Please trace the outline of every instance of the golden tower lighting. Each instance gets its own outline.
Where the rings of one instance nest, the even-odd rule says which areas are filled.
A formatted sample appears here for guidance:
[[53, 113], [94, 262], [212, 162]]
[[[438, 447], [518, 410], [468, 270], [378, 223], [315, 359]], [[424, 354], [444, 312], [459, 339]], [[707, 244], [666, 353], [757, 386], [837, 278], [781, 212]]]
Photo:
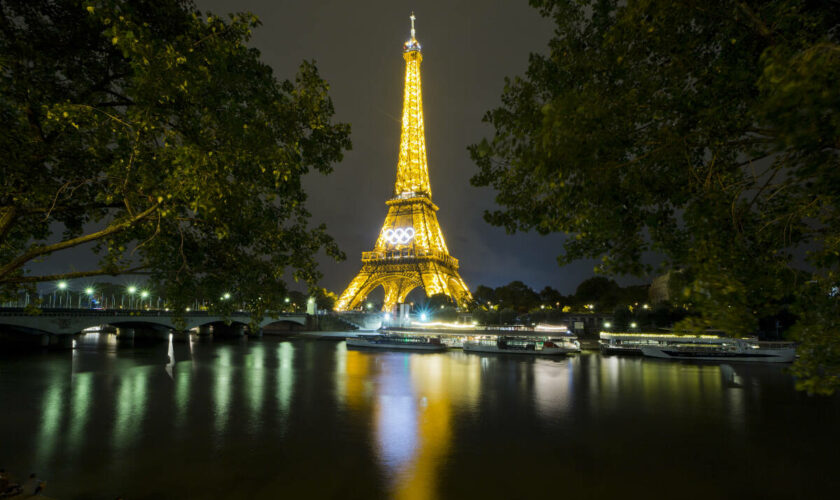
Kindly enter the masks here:
[[375, 287], [382, 286], [385, 291], [384, 310], [390, 310], [395, 304], [403, 302], [410, 291], [418, 287], [423, 287], [427, 296], [443, 293], [462, 305], [472, 299], [468, 288], [458, 273], [459, 261], [449, 254], [436, 214], [438, 207], [433, 203], [427, 165], [422, 104], [420, 69], [422, 58], [421, 46], [415, 37], [413, 12], [411, 16], [411, 36], [404, 46], [403, 57], [406, 62], [402, 123], [397, 174], [393, 198], [387, 201], [388, 211], [381, 231], [372, 251], [362, 253], [362, 269], [341, 295], [336, 304], [336, 310], [348, 310], [357, 308]]

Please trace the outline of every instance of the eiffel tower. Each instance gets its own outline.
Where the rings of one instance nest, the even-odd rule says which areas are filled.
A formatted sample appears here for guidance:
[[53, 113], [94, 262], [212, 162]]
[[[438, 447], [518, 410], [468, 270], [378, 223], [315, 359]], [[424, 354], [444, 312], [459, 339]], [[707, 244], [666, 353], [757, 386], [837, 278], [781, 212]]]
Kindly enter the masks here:
[[384, 310], [391, 310], [396, 304], [404, 302], [409, 292], [418, 287], [423, 287], [427, 296], [443, 293], [460, 305], [465, 305], [472, 297], [468, 288], [458, 273], [459, 263], [448, 251], [436, 214], [438, 207], [433, 203], [427, 165], [421, 90], [420, 65], [422, 58], [421, 46], [415, 37], [415, 15], [411, 13], [411, 37], [404, 45], [403, 56], [406, 66], [401, 135], [397, 175], [393, 197], [386, 202], [388, 212], [373, 250], [362, 253], [362, 268], [336, 302], [336, 311], [356, 309], [376, 287], [381, 286], [385, 289]]

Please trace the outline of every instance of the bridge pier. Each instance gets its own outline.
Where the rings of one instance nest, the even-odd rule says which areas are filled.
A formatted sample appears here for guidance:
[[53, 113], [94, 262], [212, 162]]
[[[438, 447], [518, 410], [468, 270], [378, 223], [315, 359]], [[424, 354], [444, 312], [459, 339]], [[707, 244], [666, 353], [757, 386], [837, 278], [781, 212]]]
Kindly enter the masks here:
[[201, 336], [207, 336], [211, 335], [212, 331], [212, 329], [210, 325], [203, 325], [198, 327], [198, 335]]
[[213, 325], [213, 336], [219, 338], [236, 338], [241, 337], [245, 335], [245, 326], [241, 324], [236, 324], [234, 323], [230, 325], [219, 324]]
[[128, 345], [133, 345], [135, 338], [135, 331], [133, 328], [117, 327], [117, 339], [119, 344]]
[[171, 330], [172, 340], [174, 342], [189, 342], [190, 331], [186, 330]]
[[258, 338], [264, 337], [263, 336], [263, 329], [261, 328], [257, 328], [256, 331], [252, 330], [249, 328], [247, 333], [249, 337]]

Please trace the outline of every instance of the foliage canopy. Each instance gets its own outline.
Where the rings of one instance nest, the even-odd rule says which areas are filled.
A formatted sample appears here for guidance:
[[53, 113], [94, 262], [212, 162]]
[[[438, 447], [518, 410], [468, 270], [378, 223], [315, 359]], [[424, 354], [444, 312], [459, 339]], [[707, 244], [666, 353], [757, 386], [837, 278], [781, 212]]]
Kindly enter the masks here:
[[[283, 306], [285, 272], [310, 283], [319, 277], [313, 256], [321, 249], [337, 259], [343, 256], [323, 226], [310, 229], [301, 179], [310, 169], [327, 174], [349, 146], [349, 125], [332, 123], [333, 105], [313, 62], [302, 62], [294, 79], [278, 81], [270, 67], [260, 61], [258, 51], [245, 45], [259, 20], [251, 14], [232, 14], [225, 18], [199, 12], [189, 1], [61, 0], [3, 0], [0, 12], [0, 113], [5, 129], [0, 136], [2, 190], [0, 194], [0, 284], [8, 294], [40, 281], [109, 274], [147, 273], [155, 287], [183, 310], [195, 296], [217, 298], [226, 291], [256, 314]], [[92, 244], [100, 257], [99, 267], [47, 276], [31, 275], [26, 264], [82, 244]]]
[[[532, 4], [557, 24], [547, 55], [531, 55], [526, 75], [506, 82], [501, 106], [484, 117], [496, 129], [493, 137], [469, 148], [479, 169], [472, 184], [494, 187], [501, 209], [484, 214], [489, 222], [507, 229], [570, 233], [560, 264], [583, 258], [600, 258], [599, 272], [644, 275], [653, 271], [642, 258], [650, 251], [665, 257], [663, 269], [682, 269], [676, 300], [698, 313], [681, 326], [698, 329], [714, 326], [737, 336], [754, 332], [761, 318], [771, 316], [791, 302], [800, 319], [792, 331], [801, 344], [801, 359], [794, 365], [799, 387], [812, 392], [831, 392], [840, 385], [840, 337], [836, 288], [840, 258], [840, 86], [840, 6], [835, 2], [780, 0], [763, 2], [687, 1], [676, 7], [667, 1], [532, 0]], [[809, 273], [800, 272], [804, 259]]]

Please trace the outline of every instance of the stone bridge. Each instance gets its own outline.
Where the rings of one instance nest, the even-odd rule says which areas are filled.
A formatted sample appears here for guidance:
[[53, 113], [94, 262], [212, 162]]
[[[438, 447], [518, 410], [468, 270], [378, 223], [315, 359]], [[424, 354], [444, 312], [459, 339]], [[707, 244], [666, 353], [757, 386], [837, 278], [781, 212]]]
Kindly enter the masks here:
[[[190, 312], [183, 315], [185, 322], [184, 328], [178, 328], [175, 323], [175, 313], [163, 311], [90, 310], [86, 309], [46, 309], [37, 315], [26, 314], [23, 309], [0, 309], [0, 328], [35, 335], [47, 334], [57, 336], [70, 336], [80, 333], [85, 329], [104, 325], [109, 325], [125, 329], [141, 329], [163, 331], [179, 329], [189, 330], [195, 328], [201, 329], [213, 325], [220, 329], [229, 330], [231, 327], [240, 331], [250, 322], [250, 316], [244, 313], [235, 313], [227, 318], [202, 312]], [[307, 315], [302, 313], [280, 313], [275, 317], [265, 317], [259, 323], [260, 328], [279, 322], [294, 323], [305, 326], [307, 322]], [[230, 325], [226, 324], [226, 320], [230, 320]]]

